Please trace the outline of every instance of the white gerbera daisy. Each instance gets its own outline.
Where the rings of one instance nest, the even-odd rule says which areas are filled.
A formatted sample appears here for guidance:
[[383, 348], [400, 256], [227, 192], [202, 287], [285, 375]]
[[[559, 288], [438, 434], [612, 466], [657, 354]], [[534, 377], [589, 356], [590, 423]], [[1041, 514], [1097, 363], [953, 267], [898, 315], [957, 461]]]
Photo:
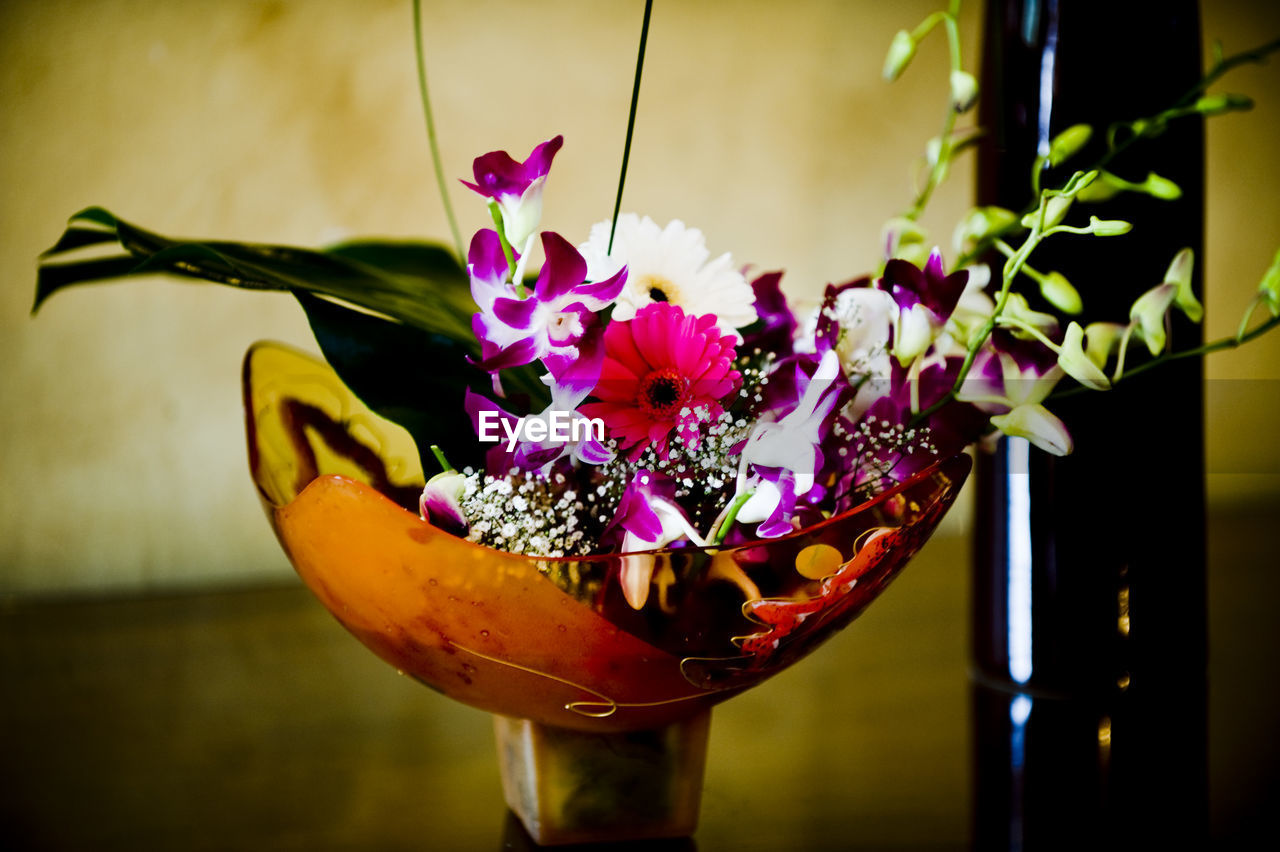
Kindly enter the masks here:
[[715, 314], [722, 333], [738, 336], [737, 329], [757, 321], [753, 290], [727, 252], [708, 263], [709, 255], [702, 232], [675, 219], [662, 229], [648, 217], [641, 218], [634, 214], [621, 214], [618, 219], [612, 250], [608, 253], [610, 222], [606, 221], [593, 225], [588, 240], [578, 248], [588, 264], [588, 280], [597, 281], [613, 276], [624, 264], [628, 269], [627, 282], [617, 301], [612, 315], [613, 319], [628, 320], [646, 305], [656, 301], [671, 302], [692, 315]]

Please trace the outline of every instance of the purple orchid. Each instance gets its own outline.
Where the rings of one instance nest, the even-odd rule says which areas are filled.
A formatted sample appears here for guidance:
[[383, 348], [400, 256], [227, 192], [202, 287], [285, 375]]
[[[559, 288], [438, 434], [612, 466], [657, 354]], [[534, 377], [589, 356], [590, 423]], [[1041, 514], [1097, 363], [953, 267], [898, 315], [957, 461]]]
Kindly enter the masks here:
[[[645, 469], [639, 469], [623, 493], [614, 516], [605, 529], [603, 539], [620, 538], [616, 551], [625, 554], [660, 548], [680, 539], [686, 539], [699, 546], [706, 546], [706, 541], [700, 537], [675, 499], [676, 483], [667, 476]], [[620, 576], [624, 597], [635, 610], [641, 609], [647, 600], [654, 565], [651, 560], [623, 555]]]
[[580, 356], [578, 345], [598, 320], [597, 313], [615, 300], [625, 284], [626, 268], [604, 282], [586, 283], [586, 263], [574, 247], [556, 233], [544, 232], [541, 239], [546, 260], [541, 270], [532, 295], [522, 299], [508, 290], [487, 299], [496, 290], [491, 281], [498, 263], [491, 240], [487, 240], [478, 247], [483, 257], [471, 259], [473, 293], [479, 288], [484, 299], [475, 299], [482, 310], [473, 317], [473, 329], [482, 346], [481, 368], [493, 372], [553, 356], [563, 365]]
[[791, 354], [797, 322], [780, 287], [782, 272], [775, 271], [760, 275], [751, 282], [755, 298], [755, 306], [760, 322], [758, 330], [745, 334], [742, 349], [747, 352], [754, 348], [773, 353], [780, 358]]
[[514, 288], [508, 281], [509, 267], [505, 257], [499, 235], [492, 229], [479, 230], [473, 237], [468, 252], [468, 271], [472, 296], [482, 313], [491, 313], [496, 299], [503, 297], [512, 297], [516, 295]]
[[505, 235], [510, 245], [522, 249], [528, 240], [536, 231], [541, 220], [543, 187], [554, 157], [563, 144], [563, 137], [559, 135], [536, 146], [525, 161], [517, 162], [504, 151], [490, 152], [475, 159], [473, 166], [475, 182], [461, 181], [464, 185], [497, 203], [502, 216]]
[[936, 249], [931, 253], [923, 271], [906, 260], [892, 259], [886, 265], [882, 284], [891, 294], [899, 309], [894, 335], [893, 353], [901, 365], [907, 365], [926, 351], [940, 332], [959, 301], [968, 279], [968, 270], [961, 270], [948, 275], [944, 274], [941, 253]]

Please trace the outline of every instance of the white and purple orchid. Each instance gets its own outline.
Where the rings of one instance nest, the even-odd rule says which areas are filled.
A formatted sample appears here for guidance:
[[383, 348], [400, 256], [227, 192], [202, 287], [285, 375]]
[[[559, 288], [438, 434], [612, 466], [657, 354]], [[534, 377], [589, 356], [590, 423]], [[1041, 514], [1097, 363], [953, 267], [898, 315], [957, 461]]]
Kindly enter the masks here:
[[898, 315], [894, 332], [893, 355], [904, 367], [924, 353], [939, 335], [960, 299], [968, 279], [968, 272], [964, 269], [946, 276], [944, 272], [941, 253], [934, 248], [923, 270], [904, 260], [892, 259], [886, 264], [882, 285], [892, 296], [898, 307]]
[[563, 136], [557, 136], [536, 146], [524, 162], [517, 162], [504, 151], [494, 151], [476, 158], [473, 164], [475, 182], [461, 181], [464, 185], [493, 201], [500, 211], [506, 238], [511, 245], [524, 250], [527, 242], [537, 230], [541, 220], [543, 187], [554, 157], [563, 144]]
[[[657, 549], [680, 540], [704, 547], [707, 543], [693, 527], [684, 511], [676, 501], [676, 485], [668, 476], [646, 469], [639, 469], [623, 493], [613, 517], [605, 531], [604, 538], [617, 540], [616, 552], [625, 554]], [[620, 576], [624, 596], [633, 609], [642, 609], [647, 599], [652, 576], [653, 561], [641, 558], [629, 558], [623, 555]]]
[[839, 359], [835, 351], [828, 349], [807, 374], [800, 359], [795, 361], [789, 385], [795, 395], [786, 406], [786, 413], [775, 420], [761, 419], [752, 428], [741, 451], [737, 486], [739, 494], [752, 493], [739, 511], [738, 519], [745, 523], [763, 522], [758, 533], [768, 538], [789, 531], [797, 500], [808, 495], [815, 486], [818, 474], [824, 463], [822, 444], [837, 412], [848, 393], [848, 383], [842, 380]]
[[626, 282], [625, 267], [606, 281], [586, 282], [586, 263], [574, 247], [556, 233], [544, 232], [541, 236], [545, 260], [532, 293], [522, 299], [500, 275], [501, 246], [491, 238], [473, 241], [470, 262], [473, 295], [481, 311], [473, 316], [472, 326], [482, 348], [481, 368], [491, 372], [543, 360], [555, 377], [580, 356], [579, 344], [599, 322], [598, 313], [613, 302]]

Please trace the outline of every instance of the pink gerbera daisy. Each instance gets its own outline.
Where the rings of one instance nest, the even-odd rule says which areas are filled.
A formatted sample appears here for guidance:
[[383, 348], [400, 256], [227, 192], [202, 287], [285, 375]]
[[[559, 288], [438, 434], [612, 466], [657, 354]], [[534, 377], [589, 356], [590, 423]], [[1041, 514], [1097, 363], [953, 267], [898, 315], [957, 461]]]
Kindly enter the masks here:
[[739, 388], [740, 374], [731, 368], [736, 355], [733, 336], [721, 336], [715, 315], [687, 316], [679, 306], [658, 301], [643, 308], [631, 319], [610, 322], [603, 334], [605, 353], [601, 377], [592, 394], [598, 400], [579, 407], [582, 414], [603, 420], [609, 433], [633, 461], [651, 445], [660, 459], [668, 458], [671, 435], [674, 430], [689, 448], [697, 448], [702, 424], [716, 421], [724, 411], [719, 401]]

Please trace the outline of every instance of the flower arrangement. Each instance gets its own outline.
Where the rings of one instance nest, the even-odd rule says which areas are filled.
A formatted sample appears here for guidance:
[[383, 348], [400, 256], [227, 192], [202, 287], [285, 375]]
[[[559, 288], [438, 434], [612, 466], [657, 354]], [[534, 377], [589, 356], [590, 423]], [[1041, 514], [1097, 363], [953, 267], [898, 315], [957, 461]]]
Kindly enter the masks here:
[[[488, 203], [495, 226], [475, 233], [464, 258], [436, 245], [357, 241], [323, 251], [212, 242], [175, 241], [141, 230], [96, 207], [79, 213], [41, 266], [36, 305], [67, 284], [161, 270], [242, 287], [290, 290], [301, 301], [326, 356], [350, 387], [375, 410], [405, 426], [442, 469], [424, 485], [418, 509], [433, 525], [499, 550], [550, 557], [740, 543], [785, 535], [864, 501], [935, 463], [999, 434], [1023, 437], [1052, 454], [1072, 451], [1070, 431], [1048, 406], [1064, 381], [1100, 391], [1161, 362], [1244, 342], [1280, 323], [1280, 255], [1265, 274], [1235, 338], [1187, 351], [1168, 352], [1166, 331], [1173, 311], [1198, 322], [1203, 312], [1191, 285], [1193, 256], [1180, 250], [1124, 318], [1083, 322], [1081, 298], [1064, 276], [1029, 264], [1038, 245], [1067, 234], [1104, 238], [1129, 231], [1130, 223], [1076, 212], [1122, 191], [1174, 199], [1179, 188], [1156, 174], [1132, 181], [1106, 168], [1115, 154], [1177, 120], [1249, 107], [1245, 97], [1205, 94], [1207, 86], [1236, 64], [1262, 59], [1276, 44], [1220, 60], [1197, 89], [1162, 113], [1106, 129], [1103, 152], [1051, 187], [1040, 183], [1080, 157], [1096, 130], [1082, 124], [1062, 132], [1035, 165], [1026, 209], [976, 208], [957, 225], [953, 262], [929, 244], [916, 222], [952, 162], [974, 139], [954, 125], [978, 98], [976, 80], [961, 65], [954, 5], [893, 39], [883, 72], [889, 80], [901, 75], [922, 39], [940, 28], [951, 44], [947, 121], [929, 150], [927, 176], [911, 208], [886, 226], [882, 269], [826, 288], [818, 309], [800, 312], [783, 297], [780, 272], [750, 272], [727, 252], [714, 257], [699, 229], [616, 212], [576, 242], [542, 227], [543, 199], [563, 138], [542, 141], [522, 162], [499, 150], [476, 158], [468, 187]], [[622, 584], [633, 608], [644, 606], [650, 582], [637, 561], [625, 563]], [[429, 358], [434, 373], [406, 386], [387, 378]], [[66, 263], [72, 252], [114, 241], [122, 254]], [[1017, 287], [1034, 283], [1038, 308]], [[1259, 307], [1270, 317], [1253, 326]]]
[[[1131, 223], [1090, 214], [1089, 205], [1121, 193], [1176, 199], [1180, 188], [1161, 175], [1123, 175], [1111, 161], [1135, 141], [1157, 137], [1172, 122], [1248, 108], [1247, 98], [1206, 92], [1230, 68], [1267, 57], [1280, 43], [1217, 60], [1200, 85], [1160, 113], [1106, 128], [1077, 125], [1056, 136], [1034, 166], [1024, 209], [974, 208], [957, 225], [949, 260], [918, 225], [931, 196], [976, 135], [956, 125], [979, 95], [976, 79], [961, 65], [955, 3], [892, 40], [883, 76], [898, 78], [930, 33], [943, 32], [951, 48], [944, 127], [927, 148], [925, 173], [911, 206], [885, 226], [879, 268], [825, 288], [819, 305], [804, 310], [784, 297], [781, 272], [753, 270], [679, 220], [662, 224], [619, 208], [588, 231], [567, 236], [543, 226], [544, 201], [565, 143], [560, 135], [536, 144], [522, 161], [500, 150], [478, 156], [465, 185], [488, 205], [493, 225], [454, 245], [363, 239], [319, 249], [166, 238], [94, 207], [81, 212], [41, 261], [35, 306], [68, 285], [159, 272], [243, 288], [287, 291], [300, 302], [328, 363], [363, 404], [409, 431], [430, 477], [411, 488], [347, 489], [285, 533], [282, 519], [302, 496], [274, 505], [273, 523], [304, 578], [346, 626], [384, 658], [463, 701], [548, 726], [610, 732], [677, 722], [797, 659], [868, 604], [930, 533], [967, 471], [966, 449], [1008, 434], [1060, 455], [1072, 452], [1072, 435], [1053, 404], [1067, 393], [1108, 390], [1162, 363], [1244, 343], [1280, 324], [1280, 254], [1264, 274], [1235, 336], [1191, 349], [1170, 349], [1173, 315], [1200, 321], [1191, 250], [1176, 251], [1125, 316], [1085, 318], [1083, 298], [1060, 272], [1033, 267], [1046, 240], [1105, 239], [1129, 231]], [[297, 558], [307, 524], [336, 526], [334, 505], [361, 521], [353, 528], [384, 537], [401, 571], [393, 580], [378, 572], [383, 554], [340, 531]], [[424, 588], [455, 582], [477, 592], [472, 607], [500, 598], [505, 578], [532, 583], [494, 620], [439, 604]], [[315, 566], [336, 549], [361, 580], [334, 590]], [[577, 655], [552, 665], [567, 641], [546, 628], [550, 614], [577, 598], [569, 632]], [[424, 550], [451, 570], [415, 573], [407, 563]], [[404, 513], [380, 500], [380, 491], [427, 521], [403, 536]], [[893, 490], [923, 473], [940, 470], [947, 485]]]

